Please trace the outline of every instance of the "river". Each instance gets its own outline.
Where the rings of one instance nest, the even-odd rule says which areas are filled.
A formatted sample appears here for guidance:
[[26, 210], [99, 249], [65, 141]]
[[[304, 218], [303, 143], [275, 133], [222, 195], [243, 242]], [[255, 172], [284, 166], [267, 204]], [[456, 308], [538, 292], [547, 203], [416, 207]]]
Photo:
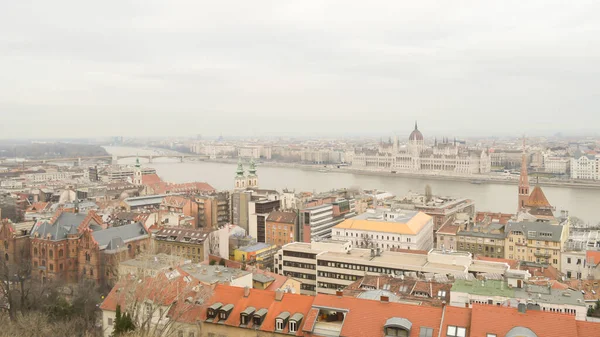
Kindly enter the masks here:
[[[477, 210], [513, 213], [517, 206], [517, 186], [511, 185], [487, 183], [478, 185], [463, 181], [437, 180], [433, 179], [370, 175], [334, 172], [324, 173], [296, 168], [258, 166], [258, 173], [260, 187], [279, 190], [286, 188], [298, 191], [321, 192], [339, 188], [359, 187], [365, 189], [380, 189], [402, 196], [411, 191], [423, 193], [426, 185], [430, 185], [434, 194], [446, 196], [470, 198], [475, 201]], [[180, 163], [178, 159], [155, 158], [153, 163], [143, 165], [155, 168], [159, 176], [165, 181], [176, 182], [205, 181], [217, 189], [233, 189], [233, 181], [237, 165], [211, 162], [188, 162]], [[600, 189], [591, 189], [549, 186], [542, 186], [549, 201], [559, 210], [568, 210], [570, 214], [595, 224], [600, 221], [600, 215], [594, 209], [600, 205]], [[141, 155], [156, 154], [155, 150], [123, 147], [105, 147], [108, 152], [115, 155], [124, 155], [137, 154]], [[118, 161], [123, 164], [136, 162], [134, 157]]]

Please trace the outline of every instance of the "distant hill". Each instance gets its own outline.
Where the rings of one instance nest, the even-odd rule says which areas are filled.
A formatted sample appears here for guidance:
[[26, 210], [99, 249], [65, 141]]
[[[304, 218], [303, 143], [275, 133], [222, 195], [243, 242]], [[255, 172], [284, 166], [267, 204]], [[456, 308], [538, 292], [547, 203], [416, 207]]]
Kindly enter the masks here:
[[59, 142], [55, 142], [51, 143], [17, 143], [13, 144], [5, 143], [0, 143], [0, 158], [10, 158], [15, 157], [33, 159], [43, 159], [65, 157], [102, 156], [109, 155], [104, 148], [98, 145], [86, 144], [65, 143]]

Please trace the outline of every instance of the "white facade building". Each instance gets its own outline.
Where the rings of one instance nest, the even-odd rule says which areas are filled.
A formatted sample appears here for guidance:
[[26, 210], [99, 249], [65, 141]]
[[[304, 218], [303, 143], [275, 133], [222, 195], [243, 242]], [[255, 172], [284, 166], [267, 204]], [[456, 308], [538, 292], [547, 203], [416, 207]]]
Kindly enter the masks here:
[[546, 154], [543, 157], [543, 163], [545, 172], [557, 174], [565, 174], [569, 173], [570, 163], [571, 163], [571, 159], [567, 157], [553, 156]]
[[446, 140], [431, 147], [425, 146], [423, 136], [415, 123], [415, 128], [409, 138], [408, 148], [401, 148], [397, 137], [387, 143], [380, 144], [379, 149], [370, 151], [366, 150], [356, 152], [352, 160], [352, 166], [395, 171], [409, 171], [450, 172], [462, 174], [476, 174], [487, 173], [491, 171], [491, 161], [488, 151], [480, 149], [469, 149], [454, 142]]
[[336, 290], [343, 289], [365, 275], [393, 275], [399, 277], [403, 275], [414, 276], [418, 273], [428, 273], [461, 277], [467, 277], [470, 272], [480, 272], [496, 274], [504, 274], [509, 267], [506, 263], [482, 261], [473, 261], [470, 253], [432, 250], [427, 254], [384, 251], [375, 248], [367, 249], [353, 248], [353, 241], [323, 240], [318, 242], [306, 243], [291, 243], [283, 246], [275, 258], [275, 271], [279, 274], [296, 278], [302, 281], [301, 293], [308, 295], [319, 293], [335, 294]]
[[332, 231], [332, 239], [337, 240], [349, 240], [353, 242], [354, 246], [365, 248], [379, 248], [383, 250], [388, 250], [396, 248], [401, 249], [424, 250], [429, 251], [433, 246], [433, 218], [425, 213], [414, 211], [369, 210], [362, 214], [346, 220], [334, 227]]
[[582, 155], [577, 158], [571, 158], [570, 166], [571, 178], [573, 179], [594, 180], [598, 180], [600, 177], [599, 172], [600, 156]]

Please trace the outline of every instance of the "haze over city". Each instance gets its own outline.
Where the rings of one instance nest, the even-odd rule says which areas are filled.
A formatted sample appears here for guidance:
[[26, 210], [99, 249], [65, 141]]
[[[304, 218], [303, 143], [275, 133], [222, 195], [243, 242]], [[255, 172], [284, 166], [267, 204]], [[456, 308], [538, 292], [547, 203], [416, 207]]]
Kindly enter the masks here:
[[76, 1], [7, 1], [0, 3], [0, 112], [4, 119], [0, 138], [196, 135], [276, 136], [289, 135], [409, 134], [415, 119], [429, 135], [483, 136], [512, 135], [593, 134], [599, 121], [597, 89], [600, 85], [600, 23], [597, 19], [600, 3], [552, 1], [450, 2], [307, 1], [288, 3], [273, 1], [237, 1], [215, 2], [179, 1], [105, 1], [98, 4]]

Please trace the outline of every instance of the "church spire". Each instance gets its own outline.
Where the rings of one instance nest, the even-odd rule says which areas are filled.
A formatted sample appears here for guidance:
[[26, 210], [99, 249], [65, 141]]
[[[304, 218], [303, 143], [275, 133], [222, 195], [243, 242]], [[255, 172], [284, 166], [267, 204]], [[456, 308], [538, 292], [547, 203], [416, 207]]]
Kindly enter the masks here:
[[238, 164], [236, 172], [237, 176], [241, 176], [240, 177], [244, 175], [244, 171], [242, 163], [241, 158], [238, 160]]
[[418, 127], [416, 119], [415, 122], [415, 130], [418, 130]]
[[527, 163], [527, 156], [525, 150], [525, 136], [523, 136], [523, 148], [521, 168], [520, 175], [518, 190], [518, 199], [519, 203], [518, 206], [518, 210], [522, 210], [528, 202], [530, 185], [529, 186]]

